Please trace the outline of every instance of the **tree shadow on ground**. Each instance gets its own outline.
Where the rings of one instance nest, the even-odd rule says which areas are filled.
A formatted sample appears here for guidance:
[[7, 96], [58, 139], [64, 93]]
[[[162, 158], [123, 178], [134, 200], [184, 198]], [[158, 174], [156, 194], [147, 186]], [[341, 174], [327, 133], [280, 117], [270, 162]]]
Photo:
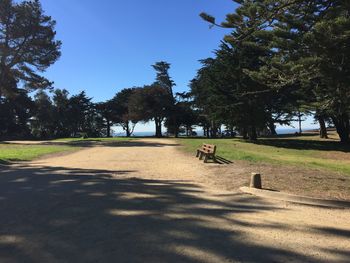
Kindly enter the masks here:
[[163, 142], [145, 141], [134, 140], [128, 141], [94, 141], [90, 140], [92, 141], [76, 142], [71, 142], [67, 144], [71, 146], [86, 147], [97, 146], [118, 147], [157, 147], [176, 146], [180, 146], [180, 144], [174, 143]]
[[128, 141], [104, 141], [96, 140], [90, 139], [92, 140], [76, 141], [52, 141], [34, 142], [32, 143], [28, 142], [22, 143], [12, 142], [14, 143], [8, 142], [1, 142], [1, 143], [9, 145], [45, 145], [52, 145], [62, 146], [85, 147], [102, 146], [109, 147], [157, 147], [176, 146], [180, 146], [180, 144], [176, 143], [163, 142], [147, 141], [132, 140]]
[[349, 249], [345, 250], [335, 249], [324, 249], [324, 253], [325, 252], [329, 254], [332, 254], [337, 256], [342, 255], [342, 257], [345, 259], [342, 261], [338, 261], [341, 262], [349, 262], [350, 255], [350, 251]]
[[250, 242], [237, 227], [244, 226], [267, 229], [286, 228], [284, 224], [248, 224], [238, 219], [241, 214], [256, 213], [278, 209], [274, 206], [254, 197], [234, 194], [227, 199], [215, 199], [207, 197], [199, 186], [186, 181], [132, 179], [137, 171], [120, 171], [73, 169], [58, 167], [34, 167], [21, 165], [14, 167], [1, 167], [0, 175], [0, 261], [19, 262], [204, 262], [242, 261], [249, 262], [285, 262], [290, 260], [308, 262], [314, 260], [295, 251]]
[[[301, 136], [306, 138], [298, 138], [300, 137], [293, 135], [287, 134], [289, 135], [280, 135], [276, 136], [264, 137], [260, 138], [256, 141], [243, 140], [242, 138], [238, 137], [235, 139], [243, 142], [256, 144], [259, 145], [264, 145], [290, 149], [307, 150], [333, 151], [350, 152], [350, 145], [343, 144], [336, 140], [331, 140], [333, 139], [326, 140], [312, 139], [311, 137], [316, 137], [315, 134], [304, 134]], [[205, 140], [209, 141], [214, 140], [228, 140], [234, 138], [210, 138], [198, 137], [196, 138], [180, 138], [183, 139], [196, 139], [205, 141]], [[309, 139], [307, 137], [311, 138]]]
[[[330, 234], [336, 236], [342, 236], [349, 239], [350, 241], [350, 230], [341, 229], [329, 227], [318, 227], [320, 228], [316, 228], [316, 230], [320, 231], [326, 234]], [[350, 242], [349, 245], [350, 247]]]
[[255, 142], [253, 142], [254, 144], [272, 146], [280, 148], [294, 149], [301, 150], [310, 150], [329, 151], [333, 151], [350, 152], [350, 145], [342, 144], [340, 142], [332, 141], [310, 140], [304, 140], [288, 138], [282, 138], [268, 139], [264, 138], [259, 140]]
[[10, 163], [8, 161], [1, 159], [0, 160], [0, 168], [1, 170], [1, 165], [7, 165]]

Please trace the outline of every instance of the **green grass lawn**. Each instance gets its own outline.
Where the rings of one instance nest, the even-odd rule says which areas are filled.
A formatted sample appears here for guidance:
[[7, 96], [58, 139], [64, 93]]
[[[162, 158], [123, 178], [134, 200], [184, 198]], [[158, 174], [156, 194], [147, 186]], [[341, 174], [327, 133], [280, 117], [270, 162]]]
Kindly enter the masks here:
[[297, 166], [302, 166], [308, 168], [320, 168], [345, 174], [350, 175], [350, 146], [344, 146], [333, 140], [320, 140], [317, 135], [309, 135], [300, 137], [292, 136], [284, 136], [273, 138], [264, 138], [255, 143], [248, 142], [241, 139], [208, 139], [204, 138], [188, 139], [184, 138], [178, 140], [180, 144], [184, 145], [185, 150], [192, 153], [204, 142], [217, 145], [217, 155], [229, 160], [244, 160], [252, 162], [261, 162], [275, 164], [285, 164]]
[[137, 138], [116, 137], [114, 138], [89, 138], [85, 139], [79, 138], [66, 138], [53, 140], [49, 141], [45, 144], [26, 144], [4, 143], [0, 143], [0, 163], [5, 164], [12, 161], [29, 161], [42, 156], [50, 154], [65, 152], [75, 151], [80, 149], [80, 147], [87, 146], [87, 147], [92, 145], [96, 142], [109, 142], [113, 143], [122, 142], [126, 142], [132, 140], [137, 140]]
[[14, 144], [0, 143], [0, 163], [7, 163], [13, 161], [29, 161], [42, 156], [50, 154], [73, 151], [79, 148], [70, 146], [62, 145], [34, 145]]

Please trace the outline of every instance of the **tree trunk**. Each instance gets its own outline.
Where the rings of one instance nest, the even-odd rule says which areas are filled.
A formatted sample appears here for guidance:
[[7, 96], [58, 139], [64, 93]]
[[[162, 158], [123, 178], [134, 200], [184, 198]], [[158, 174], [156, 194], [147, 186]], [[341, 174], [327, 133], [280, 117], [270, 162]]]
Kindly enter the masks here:
[[111, 137], [111, 128], [110, 125], [111, 127], [110, 122], [107, 118], [107, 136], [108, 138]]
[[341, 143], [349, 143], [350, 141], [350, 136], [349, 138], [350, 133], [350, 129], [349, 118], [347, 114], [342, 114], [341, 116], [333, 117], [332, 116], [332, 120], [334, 124], [336, 127], [337, 132], [340, 138]]
[[[176, 123], [178, 123], [177, 120], [177, 115], [175, 114], [173, 114], [174, 122], [174, 137], [177, 138], [179, 137], [179, 125]], [[175, 99], [172, 97], [174, 99], [173, 103], [175, 103]], [[171, 93], [172, 95], [172, 92]]]
[[[132, 128], [128, 130], [131, 131], [129, 132], [131, 137], [132, 133], [133, 135], [136, 125], [136, 123], [132, 122], [131, 121], [132, 125], [131, 124]], [[130, 121], [127, 122], [130, 123]]]
[[241, 133], [241, 134], [243, 138], [243, 139], [247, 140], [249, 138], [247, 129], [246, 127], [242, 128]]
[[210, 138], [210, 128], [208, 127], [206, 127], [206, 137], [209, 138]]
[[318, 120], [320, 127], [320, 138], [328, 139], [328, 135], [325, 121], [323, 117], [321, 115], [320, 117], [319, 115]]
[[159, 118], [155, 118], [156, 135], [157, 138], [161, 138], [162, 137], [162, 133], [161, 126], [162, 122]]
[[274, 121], [273, 123], [272, 121], [268, 123], [268, 127], [270, 131], [271, 135], [277, 135], [276, 127], [274, 123]]
[[217, 129], [215, 127], [211, 127], [211, 133], [210, 131], [211, 134], [212, 139], [213, 138], [217, 138]]
[[299, 134], [301, 135], [302, 133], [302, 118], [301, 120], [302, 115], [300, 111], [298, 113], [299, 130]]
[[231, 138], [235, 137], [234, 128], [231, 124], [230, 129], [230, 136]]
[[158, 135], [157, 137], [160, 138], [162, 137], [162, 132], [161, 121], [158, 126], [158, 133], [157, 131]]
[[125, 126], [126, 136], [129, 137], [131, 136], [130, 128], [129, 121], [128, 121], [124, 124], [127, 124]]
[[250, 128], [249, 135], [249, 139], [252, 141], [256, 141], [257, 139], [257, 133], [256, 128], [257, 127], [253, 126]]
[[211, 126], [211, 131], [210, 129], [211, 136], [212, 138], [216, 138], [217, 136], [218, 129], [214, 121], [212, 121]]
[[176, 138], [180, 137], [179, 136], [179, 128], [180, 127], [176, 126], [174, 132], [175, 139]]

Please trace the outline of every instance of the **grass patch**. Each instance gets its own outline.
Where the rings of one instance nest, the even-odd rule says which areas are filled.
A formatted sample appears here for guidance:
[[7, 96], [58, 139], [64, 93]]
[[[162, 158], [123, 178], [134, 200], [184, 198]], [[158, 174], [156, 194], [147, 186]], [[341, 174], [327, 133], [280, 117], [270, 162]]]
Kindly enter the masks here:
[[29, 161], [42, 156], [50, 154], [73, 151], [79, 149], [76, 147], [61, 145], [34, 145], [12, 144], [0, 143], [0, 164], [5, 164], [9, 162], [18, 161]]
[[256, 143], [247, 142], [241, 139], [208, 139], [204, 138], [188, 139], [178, 139], [178, 142], [183, 145], [186, 151], [192, 153], [203, 143], [205, 142], [217, 145], [217, 155], [229, 160], [243, 160], [251, 162], [261, 162], [273, 164], [284, 164], [298, 166], [302, 166], [308, 168], [318, 168], [340, 173], [350, 175], [350, 147], [342, 145], [336, 141], [319, 139], [316, 134], [315, 136], [304, 136], [300, 137], [290, 136], [291, 137], [284, 136], [273, 138], [261, 139]]

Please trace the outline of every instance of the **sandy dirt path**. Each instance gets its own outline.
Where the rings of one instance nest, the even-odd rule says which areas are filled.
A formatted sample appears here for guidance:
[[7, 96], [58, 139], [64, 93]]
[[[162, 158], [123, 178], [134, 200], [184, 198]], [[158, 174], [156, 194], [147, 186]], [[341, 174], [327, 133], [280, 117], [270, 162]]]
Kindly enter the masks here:
[[0, 168], [0, 262], [350, 262], [350, 211], [318, 208], [262, 199], [242, 194], [237, 191], [226, 191], [213, 180], [221, 174], [214, 174], [215, 169], [181, 153], [173, 140], [144, 139], [125, 143], [107, 143], [94, 147], [90, 147], [68, 155], [52, 157], [25, 164]]

